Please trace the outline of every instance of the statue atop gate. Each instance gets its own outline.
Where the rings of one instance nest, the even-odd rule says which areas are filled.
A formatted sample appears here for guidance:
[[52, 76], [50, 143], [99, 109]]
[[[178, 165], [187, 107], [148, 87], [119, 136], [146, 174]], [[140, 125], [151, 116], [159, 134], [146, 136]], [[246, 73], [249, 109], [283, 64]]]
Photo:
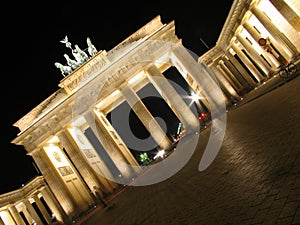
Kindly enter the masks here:
[[87, 61], [98, 53], [98, 51], [96, 47], [92, 44], [91, 40], [88, 36], [86, 40], [88, 46], [87, 48], [83, 50], [76, 44], [75, 44], [73, 49], [72, 44], [69, 40], [67, 34], [62, 41], [59, 42], [64, 43], [67, 48], [71, 49], [71, 53], [73, 57], [73, 59], [67, 54], [65, 52], [64, 57], [66, 60], [66, 64], [61, 63], [59, 62], [55, 62], [54, 65], [59, 69], [60, 69], [61, 74], [65, 77], [70, 74], [75, 70], [82, 65]]

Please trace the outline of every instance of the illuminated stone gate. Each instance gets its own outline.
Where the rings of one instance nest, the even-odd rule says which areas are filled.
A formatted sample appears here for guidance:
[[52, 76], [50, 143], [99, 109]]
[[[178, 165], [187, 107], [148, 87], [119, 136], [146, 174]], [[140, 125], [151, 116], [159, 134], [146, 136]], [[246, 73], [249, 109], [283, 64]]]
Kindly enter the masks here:
[[[195, 61], [176, 36], [174, 22], [162, 24], [158, 16], [110, 51], [99, 51], [76, 69], [68, 73], [60, 83], [57, 91], [14, 124], [21, 130], [12, 143], [24, 146], [30, 156], [32, 156], [42, 174], [18, 190], [0, 195], [0, 224], [10, 225], [21, 224], [51, 224], [54, 216], [58, 222], [69, 224], [97, 202], [96, 189], [102, 197], [112, 194], [119, 186], [135, 178], [143, 170], [106, 116], [125, 100], [155, 140], [160, 148], [167, 148], [171, 143], [137, 94], [139, 90], [149, 83], [153, 85], [178, 118], [190, 132], [198, 131], [197, 118], [185, 105], [164, 77], [164, 73], [171, 67], [175, 68], [199, 97], [204, 97], [203, 101], [209, 109], [212, 104], [219, 106], [221, 98], [213, 92], [215, 84], [209, 75], [212, 70], [229, 104], [242, 100], [244, 95], [261, 86], [276, 77], [284, 64], [289, 63], [295, 64], [297, 71], [290, 74], [292, 78], [299, 74], [300, 66], [300, 6], [298, 0], [235, 0], [228, 15], [216, 45], [198, 58], [199, 66], [194, 66]], [[214, 100], [207, 102], [205, 97], [210, 97]]]
[[78, 68], [66, 75], [59, 85], [60, 89], [14, 124], [21, 131], [12, 142], [18, 145], [23, 145], [30, 156], [32, 156], [53, 194], [61, 206], [61, 210], [55, 214], [57, 220], [66, 223], [76, 218], [93, 206], [97, 200], [96, 189], [102, 197], [111, 194], [122, 184], [127, 184], [142, 172], [142, 168], [107, 118], [106, 115], [123, 102], [126, 101], [145, 127], [160, 149], [167, 149], [171, 147], [172, 142], [136, 93], [150, 82], [155, 88], [184, 126], [188, 133], [199, 132], [199, 120], [164, 76], [163, 72], [172, 67], [177, 69], [198, 96], [213, 96], [209, 105], [204, 97], [203, 101], [209, 109], [212, 104], [216, 106], [221, 103], [222, 98], [217, 96], [213, 89], [217, 86], [205, 65], [198, 64], [189, 52], [182, 46], [181, 41], [175, 34], [175, 23], [162, 24], [159, 15], [151, 21], [107, 53], [104, 49], [91, 57]]

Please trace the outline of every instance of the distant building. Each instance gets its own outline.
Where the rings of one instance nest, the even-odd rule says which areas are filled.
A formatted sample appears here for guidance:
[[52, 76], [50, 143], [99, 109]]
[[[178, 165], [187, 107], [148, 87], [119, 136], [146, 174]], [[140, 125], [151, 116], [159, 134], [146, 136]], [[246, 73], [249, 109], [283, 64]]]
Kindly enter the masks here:
[[[151, 124], [153, 117], [136, 93], [149, 83], [153, 84], [183, 125], [187, 133], [197, 132], [198, 126], [198, 119], [189, 108], [185, 106], [162, 74], [173, 67], [181, 74], [194, 92], [200, 97], [207, 108], [220, 105], [225, 101], [226, 107], [230, 107], [248, 93], [278, 75], [281, 70], [292, 64], [299, 71], [300, 31], [300, 9], [299, 0], [263, 0], [259, 1], [235, 0], [215, 46], [195, 60], [182, 45], [181, 41], [175, 34], [175, 21], [163, 24], [159, 15], [108, 52], [101, 50], [60, 81], [58, 90], [14, 124], [21, 130], [12, 143], [24, 146], [27, 152], [34, 160], [42, 174], [21, 188], [0, 196], [0, 224], [11, 225], [38, 224], [70, 224], [98, 203], [100, 199], [111, 195], [121, 187], [137, 177], [144, 170], [130, 151], [106, 115], [126, 100], [161, 149], [168, 149], [173, 142], [165, 134], [158, 123]], [[207, 97], [216, 87], [220, 87], [223, 96], [212, 96], [212, 103]], [[294, 70], [287, 70], [290, 76], [294, 76]]]

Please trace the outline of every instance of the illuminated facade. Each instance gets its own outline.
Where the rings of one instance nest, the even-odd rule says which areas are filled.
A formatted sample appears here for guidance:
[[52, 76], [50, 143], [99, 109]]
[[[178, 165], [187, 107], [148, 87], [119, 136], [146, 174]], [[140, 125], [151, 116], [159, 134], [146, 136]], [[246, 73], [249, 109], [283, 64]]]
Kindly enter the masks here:
[[199, 61], [205, 62], [214, 72], [224, 93], [231, 102], [239, 101], [243, 95], [265, 83], [272, 78], [278, 76], [282, 67], [289, 66], [295, 67], [288, 75], [292, 77], [299, 70], [300, 32], [300, 2], [296, 0], [266, 0], [248, 1], [234, 1], [228, 16], [215, 47], [211, 49], [199, 58]]
[[[33, 158], [42, 174], [20, 189], [0, 196], [0, 224], [10, 225], [19, 224], [52, 224], [54, 219], [63, 224], [69, 224], [96, 204], [98, 196], [95, 192], [96, 188], [102, 197], [114, 193], [122, 184], [126, 184], [140, 174], [143, 169], [106, 116], [110, 112], [126, 100], [161, 149], [170, 148], [171, 142], [157, 122], [150, 125], [150, 121], [156, 121], [136, 93], [151, 82], [187, 130], [187, 132], [196, 132], [198, 120], [163, 76], [164, 72], [173, 67], [181, 74], [195, 93], [202, 98], [207, 107], [212, 106], [205, 99], [217, 85], [210, 75], [212, 70], [226, 98], [226, 104], [230, 107], [232, 103], [238, 101], [246, 94], [278, 74], [281, 67], [292, 63], [299, 71], [300, 31], [300, 4], [298, 0], [266, 0], [258, 1], [236, 0], [233, 4], [215, 47], [198, 58], [198, 67], [194, 67], [195, 60], [182, 45], [180, 40], [175, 34], [175, 23], [162, 24], [159, 15], [107, 53], [104, 49], [94, 55], [81, 66], [62, 79], [57, 91], [14, 124], [21, 130], [12, 143], [24, 146], [29, 155]], [[221, 104], [218, 97], [214, 97], [214, 104]]]

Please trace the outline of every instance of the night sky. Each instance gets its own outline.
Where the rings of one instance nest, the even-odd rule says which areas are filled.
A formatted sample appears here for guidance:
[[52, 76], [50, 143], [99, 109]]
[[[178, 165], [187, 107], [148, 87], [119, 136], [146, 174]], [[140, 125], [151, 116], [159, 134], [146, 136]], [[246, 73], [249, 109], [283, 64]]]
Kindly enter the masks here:
[[1, 15], [2, 61], [1, 67], [2, 71], [2, 93], [3, 103], [2, 107], [0, 145], [1, 152], [0, 163], [0, 194], [17, 189], [32, 179], [37, 173], [30, 156], [27, 156], [24, 148], [10, 143], [20, 131], [13, 124], [57, 90], [59, 82], [63, 77], [53, 63], [66, 61], [62, 54], [68, 53], [71, 57], [70, 51], [60, 41], [67, 35], [72, 45], [77, 44], [83, 49], [87, 46], [85, 38], [89, 37], [98, 50], [104, 50], [108, 51], [118, 44], [158, 15], [160, 15], [163, 23], [175, 22], [176, 35], [182, 40], [185, 47], [200, 56], [207, 51], [206, 44], [210, 49], [215, 45], [231, 7], [233, 0], [227, 1], [198, 1], [187, 0], [178, 2], [172, 1], [122, 1], [118, 2], [110, 1], [99, 1], [92, 3], [84, 0], [81, 4], [63, 1], [59, 3], [42, 1], [36, 4], [28, 1], [19, 3], [12, 1], [3, 6], [2, 11], [7, 13]]

